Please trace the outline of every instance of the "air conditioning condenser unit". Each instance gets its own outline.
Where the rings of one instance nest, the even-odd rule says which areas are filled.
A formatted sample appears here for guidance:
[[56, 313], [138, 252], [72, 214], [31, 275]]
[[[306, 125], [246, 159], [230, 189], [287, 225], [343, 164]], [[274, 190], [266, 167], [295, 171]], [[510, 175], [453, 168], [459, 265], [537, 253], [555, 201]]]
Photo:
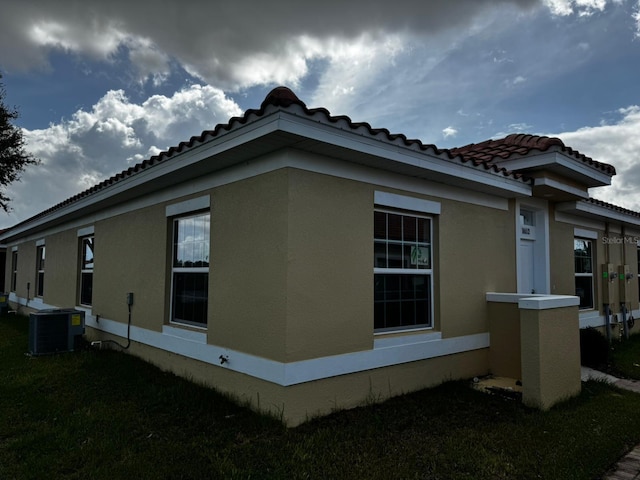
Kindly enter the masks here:
[[74, 351], [78, 338], [84, 334], [85, 324], [85, 312], [80, 310], [70, 309], [49, 309], [30, 314], [29, 323], [29, 353], [33, 355], [41, 355], [65, 352]]

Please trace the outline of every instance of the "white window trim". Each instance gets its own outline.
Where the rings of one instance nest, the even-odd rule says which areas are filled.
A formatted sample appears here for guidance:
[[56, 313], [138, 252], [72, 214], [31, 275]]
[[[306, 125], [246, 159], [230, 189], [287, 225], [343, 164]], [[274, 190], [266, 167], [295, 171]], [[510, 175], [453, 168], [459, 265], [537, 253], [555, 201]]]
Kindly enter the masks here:
[[166, 217], [183, 216], [181, 215], [187, 216], [191, 213], [200, 210], [210, 209], [210, 196], [206, 195], [166, 206], [165, 211]]
[[[574, 236], [574, 240], [581, 240], [588, 241], [591, 245], [591, 263], [592, 273], [579, 273], [575, 272], [575, 265], [574, 268], [574, 279], [577, 277], [587, 277], [591, 278], [591, 295], [593, 303], [592, 307], [586, 307], [582, 308], [578, 305], [580, 312], [585, 312], [597, 309], [596, 308], [596, 297], [595, 274], [596, 266], [594, 261], [595, 243], [594, 238], [586, 238], [578, 236]], [[575, 262], [575, 251], [574, 253], [574, 264]], [[595, 238], [597, 241], [597, 233]], [[579, 229], [573, 229], [576, 230], [581, 230]], [[574, 284], [575, 286], [575, 279]]]
[[574, 228], [574, 237], [579, 237], [585, 239], [593, 240], [597, 240], [598, 238], [598, 234], [596, 231], [588, 230], [580, 228]]
[[[40, 259], [39, 252], [41, 247], [45, 253], [45, 259], [46, 257], [46, 247], [43, 240], [40, 244], [36, 243], [36, 281], [35, 296], [38, 298], [42, 298], [44, 295], [44, 289], [42, 295], [38, 295], [38, 292], [41, 286], [40, 283], [40, 274], [45, 274], [45, 269], [40, 269]], [[44, 283], [44, 278], [43, 281]]]
[[[374, 274], [401, 274], [424, 275], [430, 277], [429, 287], [430, 303], [430, 313], [429, 311], [430, 324], [426, 325], [423, 324], [415, 327], [407, 326], [402, 326], [388, 330], [374, 329], [374, 335], [379, 335], [404, 333], [411, 333], [422, 330], [433, 330], [435, 325], [434, 290], [434, 273], [433, 269], [434, 245], [434, 219], [431, 215], [439, 215], [441, 212], [441, 204], [438, 202], [402, 195], [380, 191], [374, 191], [374, 212], [379, 211], [391, 213], [398, 213], [397, 210], [404, 211], [415, 216], [429, 219], [430, 225], [430, 244], [431, 268], [425, 269], [383, 268], [378, 267], [374, 267]], [[386, 210], [384, 207], [393, 209], [395, 210]]]
[[[91, 228], [91, 233], [87, 235], [80, 236], [78, 237], [81, 243], [80, 262], [80, 275], [78, 287], [78, 304], [87, 308], [92, 308], [93, 301], [93, 293], [91, 300], [92, 304], [85, 304], [81, 303], [82, 295], [82, 289], [83, 285], [82, 280], [82, 274], [91, 273], [93, 277], [94, 268], [83, 268], [84, 260], [84, 238], [93, 238], [95, 242], [95, 237], [93, 233], [93, 227], [88, 227]], [[94, 256], [94, 263], [95, 261], [95, 252], [93, 252]], [[88, 230], [87, 228], [82, 230]], [[92, 279], [93, 284], [93, 278]]]
[[[191, 207], [195, 205], [197, 206], [205, 204], [209, 207], [209, 196], [204, 196], [167, 207], [166, 212], [179, 212], [175, 215], [167, 215], [167, 217], [172, 216], [171, 223], [171, 279], [170, 306], [168, 314], [168, 322], [171, 327], [184, 327], [206, 331], [208, 328], [208, 317], [206, 325], [202, 325], [185, 321], [176, 321], [173, 319], [174, 311], [174, 273], [210, 273], [210, 267], [173, 267], [174, 253], [173, 249], [175, 248], [173, 237], [174, 239], [176, 224], [178, 220], [197, 216], [205, 212], [193, 211]], [[188, 211], [182, 211], [182, 209], [189, 207]], [[211, 216], [210, 209], [206, 211]], [[208, 294], [207, 296], [207, 310], [208, 308]], [[177, 207], [170, 210], [169, 207]], [[209, 245], [211, 240], [209, 237]]]
[[385, 206], [405, 210], [409, 210], [426, 214], [439, 215], [441, 212], [441, 204], [438, 202], [385, 192], [379, 191], [374, 191], [374, 205]]
[[82, 228], [77, 230], [77, 238], [90, 236], [94, 235], [94, 226], [90, 226], [88, 227]]

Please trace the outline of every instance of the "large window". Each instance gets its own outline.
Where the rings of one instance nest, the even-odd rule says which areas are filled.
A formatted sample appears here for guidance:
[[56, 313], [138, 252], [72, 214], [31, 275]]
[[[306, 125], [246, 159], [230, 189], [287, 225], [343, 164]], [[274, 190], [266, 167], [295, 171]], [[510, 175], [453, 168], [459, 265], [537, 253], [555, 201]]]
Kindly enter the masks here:
[[80, 239], [81, 245], [80, 282], [80, 288], [79, 297], [81, 305], [92, 306], [93, 277], [94, 261], [94, 236], [87, 236]]
[[45, 259], [45, 246], [43, 245], [37, 247], [36, 258], [36, 296], [42, 297], [44, 292], [44, 281]]
[[574, 243], [575, 277], [575, 293], [580, 299], [579, 309], [590, 309], [594, 308], [594, 269], [593, 246], [592, 241], [587, 239], [575, 238]]
[[15, 249], [12, 253], [11, 276], [11, 291], [16, 291], [17, 284], [17, 280], [18, 258], [18, 253]]
[[411, 328], [432, 327], [432, 227], [430, 218], [407, 213], [379, 210], [374, 212], [374, 328], [377, 332]]
[[174, 322], [203, 327], [207, 326], [208, 304], [208, 290], [210, 243], [210, 214], [207, 212], [173, 219], [173, 250], [172, 273], [172, 321]]

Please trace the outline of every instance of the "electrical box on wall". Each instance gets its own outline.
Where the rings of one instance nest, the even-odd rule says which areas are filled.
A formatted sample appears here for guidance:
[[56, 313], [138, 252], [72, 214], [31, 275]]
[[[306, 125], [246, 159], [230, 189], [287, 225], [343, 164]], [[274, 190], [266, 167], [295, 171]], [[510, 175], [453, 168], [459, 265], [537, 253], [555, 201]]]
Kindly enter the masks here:
[[629, 293], [630, 280], [632, 276], [629, 265], [618, 265], [619, 291], [619, 301], [622, 303], [626, 303], [629, 299]]
[[613, 286], [618, 276], [616, 271], [614, 269], [612, 264], [602, 264], [601, 284], [602, 288], [602, 304], [610, 304], [614, 302]]

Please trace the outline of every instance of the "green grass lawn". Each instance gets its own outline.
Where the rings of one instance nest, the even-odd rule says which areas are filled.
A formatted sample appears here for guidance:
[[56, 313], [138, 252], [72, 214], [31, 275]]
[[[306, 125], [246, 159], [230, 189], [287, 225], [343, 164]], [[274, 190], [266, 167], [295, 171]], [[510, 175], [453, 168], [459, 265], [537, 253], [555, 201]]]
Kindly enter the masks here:
[[[0, 479], [173, 479], [245, 478], [392, 479], [591, 479], [600, 477], [619, 457], [640, 441], [640, 396], [594, 382], [584, 384], [582, 395], [544, 413], [529, 409], [516, 401], [476, 392], [465, 382], [455, 382], [390, 400], [382, 404], [341, 412], [286, 430], [277, 420], [254, 413], [211, 390], [163, 372], [129, 355], [111, 351], [85, 351], [51, 356], [29, 357], [27, 351], [27, 319], [0, 317]], [[640, 342], [635, 342], [635, 352], [640, 352]]]
[[614, 341], [612, 344], [610, 357], [612, 368], [612, 373], [616, 374], [622, 377], [627, 378], [640, 380], [640, 333], [636, 332], [630, 336], [628, 340], [624, 341]]

